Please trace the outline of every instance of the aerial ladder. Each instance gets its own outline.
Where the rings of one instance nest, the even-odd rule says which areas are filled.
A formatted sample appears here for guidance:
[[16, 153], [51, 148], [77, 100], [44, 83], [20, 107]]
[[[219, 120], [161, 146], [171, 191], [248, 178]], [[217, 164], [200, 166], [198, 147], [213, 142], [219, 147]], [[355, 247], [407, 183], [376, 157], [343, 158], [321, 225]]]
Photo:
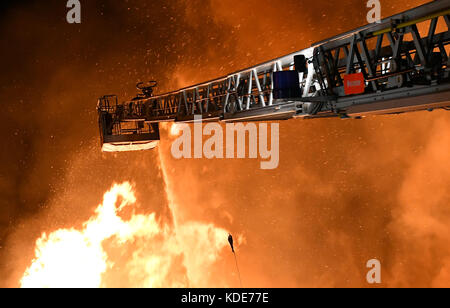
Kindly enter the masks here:
[[[97, 103], [102, 149], [106, 152], [144, 150], [155, 148], [160, 140], [159, 123], [166, 122], [192, 123], [200, 119], [204, 122], [214, 121], [223, 122], [275, 121], [297, 118], [309, 119], [333, 117], [348, 118], [360, 118], [367, 115], [392, 114], [442, 108], [450, 111], [450, 0], [437, 0], [380, 21], [314, 44], [309, 48], [209, 81], [160, 95], [154, 95], [155, 81], [137, 84], [141, 94], [130, 101], [119, 103], [116, 95], [102, 96]], [[444, 31], [438, 32], [438, 25], [444, 25]]]

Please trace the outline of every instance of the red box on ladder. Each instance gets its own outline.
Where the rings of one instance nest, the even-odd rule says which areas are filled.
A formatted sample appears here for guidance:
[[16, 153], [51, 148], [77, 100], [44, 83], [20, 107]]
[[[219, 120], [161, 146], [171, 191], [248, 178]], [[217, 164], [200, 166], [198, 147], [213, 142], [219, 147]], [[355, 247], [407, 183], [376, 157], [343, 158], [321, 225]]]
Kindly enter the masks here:
[[344, 76], [344, 83], [345, 93], [346, 95], [357, 94], [361, 94], [365, 92], [365, 82], [364, 77], [362, 73], [357, 73], [353, 74], [349, 74]]

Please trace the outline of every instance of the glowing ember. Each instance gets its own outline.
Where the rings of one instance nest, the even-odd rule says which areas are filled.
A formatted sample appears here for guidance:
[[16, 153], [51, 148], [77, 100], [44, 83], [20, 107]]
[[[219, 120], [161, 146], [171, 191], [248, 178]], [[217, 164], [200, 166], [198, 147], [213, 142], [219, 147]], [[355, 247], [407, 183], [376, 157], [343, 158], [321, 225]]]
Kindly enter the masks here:
[[99, 205], [92, 217], [83, 226], [82, 230], [67, 229], [54, 232], [49, 235], [43, 234], [36, 244], [35, 258], [21, 280], [21, 287], [101, 287], [116, 286], [120, 280], [125, 287], [191, 287], [204, 286], [207, 280], [210, 267], [214, 264], [223, 248], [227, 246], [227, 231], [210, 225], [193, 222], [177, 223], [172, 226], [159, 222], [155, 214], [147, 215], [132, 214], [130, 220], [125, 220], [118, 215], [126, 208], [130, 208], [136, 201], [132, 186], [128, 182], [113, 186], [104, 196], [103, 204]]

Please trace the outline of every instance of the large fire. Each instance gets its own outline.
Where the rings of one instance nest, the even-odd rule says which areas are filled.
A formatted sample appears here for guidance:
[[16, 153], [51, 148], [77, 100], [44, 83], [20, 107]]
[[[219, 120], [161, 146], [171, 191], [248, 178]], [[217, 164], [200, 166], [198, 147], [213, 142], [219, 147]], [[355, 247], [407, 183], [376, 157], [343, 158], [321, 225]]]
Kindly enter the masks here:
[[[332, 1], [281, 1], [275, 6], [268, 0], [226, 1], [168, 1], [162, 15], [158, 1], [110, 1], [100, 18], [86, 18], [79, 27], [66, 26], [58, 5], [17, 4], [17, 9], [4, 11], [1, 43], [10, 42], [2, 51], [5, 59], [0, 100], [5, 103], [2, 139], [9, 149], [0, 152], [3, 163], [0, 176], [0, 286], [15, 287], [65, 286], [102, 287], [177, 286], [204, 287], [239, 286], [233, 256], [226, 246], [227, 233], [218, 226], [244, 234], [249, 239], [238, 259], [245, 287], [366, 287], [367, 260], [377, 257], [382, 263], [383, 287], [450, 286], [450, 214], [448, 210], [450, 174], [450, 118], [448, 112], [438, 111], [366, 118], [361, 121], [341, 121], [333, 119], [282, 122], [280, 129], [280, 168], [265, 173], [244, 160], [166, 160], [166, 170], [172, 182], [151, 177], [157, 169], [152, 154], [124, 154], [106, 158], [99, 153], [94, 107], [96, 96], [115, 89], [121, 98], [133, 97], [135, 82], [143, 78], [158, 78], [165, 92], [221, 76], [309, 46], [315, 42], [363, 25], [367, 14], [366, 1], [347, 0], [336, 3]], [[395, 0], [382, 5], [383, 18], [423, 4], [429, 0]], [[99, 12], [100, 0], [85, 2], [83, 10], [94, 16]], [[54, 37], [73, 43], [53, 45]], [[112, 30], [116, 33], [110, 40], [100, 40]], [[31, 44], [35, 47], [31, 52], [18, 52]], [[106, 190], [105, 202], [93, 211]], [[177, 135], [177, 127], [169, 127], [173, 135]], [[168, 144], [164, 153], [171, 153]]]
[[[104, 196], [103, 202], [96, 210], [94, 215], [84, 224], [82, 230], [62, 229], [48, 235], [44, 234], [37, 240], [34, 259], [21, 280], [21, 287], [106, 287], [118, 284], [117, 277], [124, 277], [123, 286], [140, 287], [191, 287], [206, 286], [210, 267], [216, 262], [222, 250], [227, 244], [228, 232], [209, 224], [193, 222], [175, 222], [171, 225], [158, 220], [156, 214], [144, 215], [135, 214], [132, 207], [137, 202], [131, 183], [123, 183], [114, 185]], [[131, 218], [125, 219], [119, 216], [128, 209], [132, 210]]]

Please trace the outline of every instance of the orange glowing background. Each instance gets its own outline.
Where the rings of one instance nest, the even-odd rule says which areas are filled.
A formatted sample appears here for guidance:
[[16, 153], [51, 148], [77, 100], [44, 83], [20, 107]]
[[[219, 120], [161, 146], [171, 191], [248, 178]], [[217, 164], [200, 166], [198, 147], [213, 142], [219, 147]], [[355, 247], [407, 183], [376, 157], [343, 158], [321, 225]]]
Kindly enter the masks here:
[[[134, 84], [141, 79], [159, 79], [161, 92], [206, 80], [310, 46], [314, 42], [365, 24], [367, 9], [364, 0], [327, 1], [292, 0], [274, 1], [193, 0], [108, 2], [99, 0], [83, 2], [82, 24], [77, 26], [65, 24], [66, 7], [52, 0], [43, 5], [34, 1], [23, 1], [0, 10], [2, 67], [0, 95], [4, 114], [1, 125], [2, 139], [0, 185], [0, 286], [175, 287], [239, 287], [233, 256], [227, 244], [228, 231], [236, 236], [238, 257], [244, 287], [366, 287], [366, 261], [375, 258], [381, 260], [383, 287], [450, 287], [450, 159], [450, 113], [444, 111], [424, 112], [344, 121], [335, 119], [307, 121], [295, 120], [280, 123], [280, 166], [275, 171], [261, 171], [256, 160], [173, 160], [170, 154], [170, 126], [163, 126], [161, 147], [157, 150], [143, 153], [102, 154], [99, 149], [95, 106], [97, 97], [114, 92], [124, 99], [135, 95]], [[427, 2], [414, 0], [382, 1], [382, 13], [385, 17]]]

